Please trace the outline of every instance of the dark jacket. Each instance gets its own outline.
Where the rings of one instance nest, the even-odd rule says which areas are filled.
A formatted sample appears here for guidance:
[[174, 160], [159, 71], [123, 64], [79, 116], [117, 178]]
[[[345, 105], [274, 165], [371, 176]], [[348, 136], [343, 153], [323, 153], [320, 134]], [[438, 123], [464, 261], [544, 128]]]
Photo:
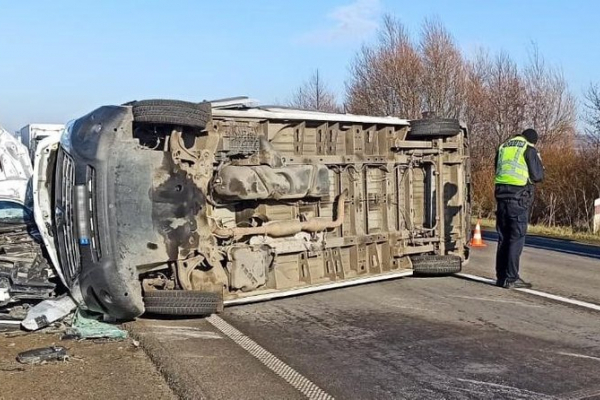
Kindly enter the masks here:
[[[532, 146], [528, 146], [524, 155], [528, 168], [530, 184], [529, 182], [525, 187], [502, 184], [497, 184], [495, 187], [495, 195], [496, 199], [513, 199], [517, 200], [524, 199], [527, 205], [529, 205], [533, 202], [534, 184], [537, 183], [542, 182], [544, 178], [544, 169], [542, 161], [536, 148]], [[496, 154], [495, 165], [497, 165], [498, 159], [498, 151]]]

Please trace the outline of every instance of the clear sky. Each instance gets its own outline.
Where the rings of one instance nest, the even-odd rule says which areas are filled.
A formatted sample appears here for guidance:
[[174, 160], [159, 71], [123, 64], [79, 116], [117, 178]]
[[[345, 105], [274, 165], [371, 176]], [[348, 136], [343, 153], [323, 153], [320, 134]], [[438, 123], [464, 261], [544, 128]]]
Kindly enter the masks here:
[[361, 44], [371, 42], [384, 13], [394, 14], [415, 34], [426, 17], [435, 17], [442, 21], [467, 55], [482, 46], [493, 52], [505, 49], [519, 63], [526, 62], [528, 49], [534, 41], [548, 62], [562, 68], [574, 94], [579, 96], [590, 82], [600, 82], [600, 2], [592, 0], [452, 0], [423, 1], [406, 0], [282, 0], [278, 1], [120, 0], [85, 1], [81, 0], [0, 0], [0, 123], [11, 132], [28, 123], [62, 123], [82, 115], [103, 104], [116, 104], [141, 98], [174, 98], [197, 101], [246, 94], [265, 103], [283, 102], [317, 68], [333, 90], [342, 98], [349, 64]]

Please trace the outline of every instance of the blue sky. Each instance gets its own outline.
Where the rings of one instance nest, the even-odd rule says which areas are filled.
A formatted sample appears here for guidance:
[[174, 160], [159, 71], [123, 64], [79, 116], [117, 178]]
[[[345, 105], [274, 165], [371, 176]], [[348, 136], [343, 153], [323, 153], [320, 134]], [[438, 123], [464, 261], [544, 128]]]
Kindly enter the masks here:
[[528, 49], [534, 41], [548, 62], [562, 69], [575, 95], [579, 96], [590, 82], [600, 82], [600, 22], [600, 2], [579, 0], [429, 1], [378, 0], [224, 1], [163, 0], [129, 1], [106, 0], [93, 2], [80, 0], [28, 1], [0, 0], [0, 124], [12, 131], [28, 123], [61, 123], [84, 114], [103, 104], [116, 104], [141, 98], [177, 98], [197, 101], [245, 94], [266, 103], [283, 102], [317, 68], [333, 90], [342, 97], [349, 64], [361, 44], [372, 42], [383, 13], [394, 14], [416, 35], [424, 18], [435, 17], [442, 21], [468, 56], [482, 46], [493, 52], [505, 49], [519, 63], [526, 62]]

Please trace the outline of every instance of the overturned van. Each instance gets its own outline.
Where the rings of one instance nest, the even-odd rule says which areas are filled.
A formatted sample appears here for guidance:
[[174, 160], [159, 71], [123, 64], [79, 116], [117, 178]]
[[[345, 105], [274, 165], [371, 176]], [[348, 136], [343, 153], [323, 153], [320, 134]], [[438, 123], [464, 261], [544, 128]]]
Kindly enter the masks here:
[[455, 120], [437, 119], [407, 120], [396, 118], [314, 112], [275, 107], [260, 107], [242, 97], [226, 101], [193, 103], [169, 100], [136, 101], [120, 106], [104, 106], [69, 124], [60, 140], [46, 140], [38, 146], [35, 165], [36, 220], [58, 274], [76, 299], [90, 309], [128, 320], [145, 312], [187, 315], [199, 315], [219, 311], [224, 304], [233, 304], [403, 276], [413, 272], [425, 275], [457, 273], [468, 257], [470, 199], [468, 138], [466, 128]]

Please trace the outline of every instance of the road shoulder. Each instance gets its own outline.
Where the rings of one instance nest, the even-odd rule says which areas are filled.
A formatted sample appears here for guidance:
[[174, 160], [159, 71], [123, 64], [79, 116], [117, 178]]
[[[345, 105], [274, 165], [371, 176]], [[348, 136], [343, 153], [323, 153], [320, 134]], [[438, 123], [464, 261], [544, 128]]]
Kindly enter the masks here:
[[[162, 400], [177, 399], [154, 365], [139, 347], [135, 346], [131, 339], [120, 341], [61, 341], [58, 334], [12, 332], [0, 335], [0, 399], [5, 400], [40, 399], [58, 400], [69, 399], [133, 399], [137, 398]], [[41, 365], [24, 365], [16, 361], [17, 354], [24, 351], [50, 346], [62, 346], [66, 348], [69, 356], [69, 361], [51, 362]]]
[[134, 322], [126, 324], [126, 328], [134, 338], [140, 341], [141, 346], [153, 361], [172, 389], [182, 399], [223, 399], [242, 398], [246, 400], [270, 398], [300, 399], [304, 398], [298, 391], [268, 369], [261, 363], [204, 319], [172, 320], [139, 319]]

